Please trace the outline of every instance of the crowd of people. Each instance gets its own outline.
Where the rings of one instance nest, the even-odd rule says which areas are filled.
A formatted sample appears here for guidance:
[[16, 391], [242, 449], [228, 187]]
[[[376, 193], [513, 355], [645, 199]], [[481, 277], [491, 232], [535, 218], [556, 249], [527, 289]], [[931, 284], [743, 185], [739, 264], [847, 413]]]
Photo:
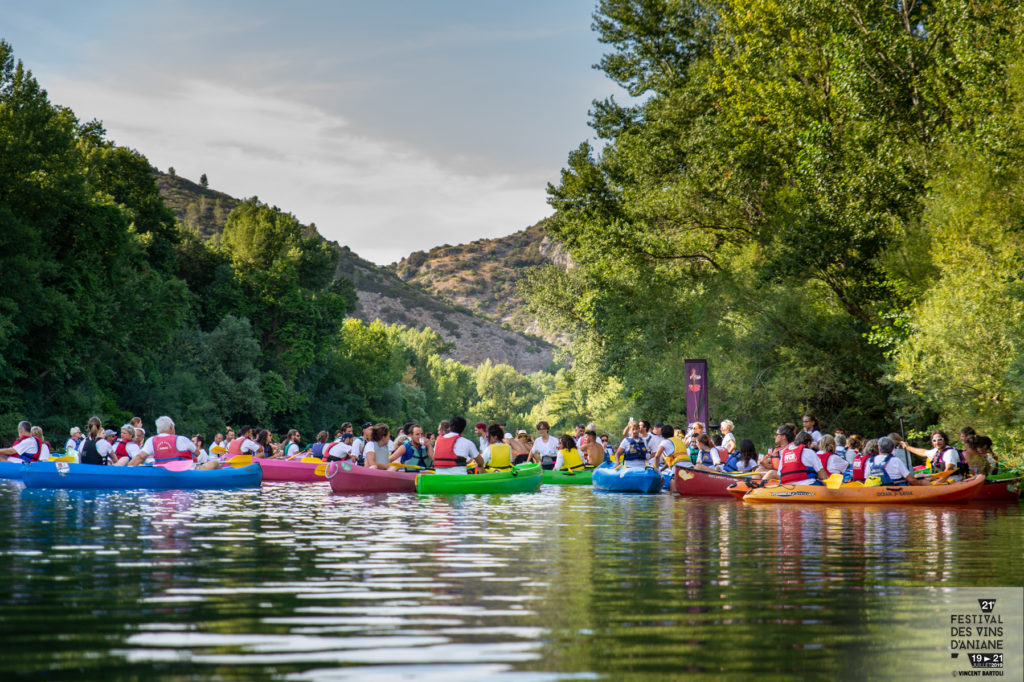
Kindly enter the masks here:
[[217, 433], [207, 449], [201, 433], [188, 437], [176, 434], [174, 420], [164, 415], [155, 421], [155, 435], [147, 437], [140, 418], [134, 417], [117, 431], [105, 429], [99, 417], [91, 417], [85, 429], [72, 427], [62, 453], [55, 452], [39, 427], [24, 421], [18, 424], [18, 437], [11, 447], [0, 449], [0, 460], [30, 462], [61, 457], [84, 463], [137, 467], [190, 459], [196, 468], [212, 469], [235, 457], [348, 461], [370, 468], [398, 470], [432, 469], [444, 474], [507, 470], [521, 463], [536, 462], [546, 469], [579, 470], [609, 463], [626, 468], [654, 468], [666, 473], [680, 467], [728, 473], [753, 473], [757, 479], [808, 485], [840, 474], [844, 480], [863, 481], [875, 476], [884, 484], [920, 484], [912, 474], [914, 456], [922, 458], [931, 473], [957, 478], [975, 473], [993, 474], [999, 467], [990, 439], [965, 426], [961, 433], [962, 450], [953, 447], [945, 433], [937, 429], [930, 435], [931, 449], [912, 447], [897, 432], [869, 440], [835, 429], [833, 434], [822, 434], [817, 418], [809, 414], [802, 417], [800, 428], [790, 422], [775, 429], [773, 446], [761, 455], [750, 438], [736, 440], [733, 421], [723, 420], [713, 436], [701, 421], [677, 429], [671, 425], [630, 418], [616, 448], [607, 432], [599, 432], [595, 424], [578, 424], [572, 433], [552, 436], [548, 421], [537, 422], [535, 435], [519, 428], [514, 435], [501, 423], [475, 423], [473, 437], [466, 437], [467, 421], [462, 415], [440, 422], [432, 432], [411, 421], [393, 431], [388, 424], [365, 422], [357, 429], [348, 421], [332, 434], [321, 430], [313, 441], [303, 445], [302, 433], [292, 428], [278, 441], [269, 430], [247, 425]]

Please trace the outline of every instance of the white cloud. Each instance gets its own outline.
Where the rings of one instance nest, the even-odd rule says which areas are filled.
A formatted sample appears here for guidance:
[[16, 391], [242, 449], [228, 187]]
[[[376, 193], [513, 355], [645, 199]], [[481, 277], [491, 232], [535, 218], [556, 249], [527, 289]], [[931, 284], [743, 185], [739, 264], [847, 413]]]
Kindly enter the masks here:
[[206, 172], [212, 187], [238, 197], [259, 196], [261, 200], [295, 214], [304, 223], [315, 222], [323, 236], [347, 245], [365, 258], [384, 265], [418, 249], [513, 233], [550, 214], [543, 191], [551, 169], [525, 174], [476, 175], [456, 172], [399, 140], [374, 139], [356, 130], [350, 122], [336, 115], [264, 92], [242, 91], [203, 81], [182, 81], [175, 86], [146, 91], [50, 76], [46, 81], [52, 102], [70, 106], [82, 120], [96, 118], [103, 122], [111, 139], [142, 152], [157, 168], [175, 167], [177, 174], [196, 180]]

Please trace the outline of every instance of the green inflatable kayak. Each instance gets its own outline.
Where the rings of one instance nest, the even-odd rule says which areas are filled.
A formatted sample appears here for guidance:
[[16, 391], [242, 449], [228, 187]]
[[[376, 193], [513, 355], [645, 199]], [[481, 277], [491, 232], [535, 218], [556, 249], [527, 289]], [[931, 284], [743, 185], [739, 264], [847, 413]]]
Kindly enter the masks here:
[[542, 473], [542, 483], [547, 484], [574, 485], [592, 485], [592, 477], [593, 469], [585, 469], [575, 472], [571, 472], [563, 470], [544, 470]]
[[476, 474], [457, 475], [435, 474], [421, 474], [416, 477], [416, 488], [419, 493], [432, 494], [506, 494], [537, 491], [541, 483], [541, 466], [537, 463], [518, 465], [510, 471]]

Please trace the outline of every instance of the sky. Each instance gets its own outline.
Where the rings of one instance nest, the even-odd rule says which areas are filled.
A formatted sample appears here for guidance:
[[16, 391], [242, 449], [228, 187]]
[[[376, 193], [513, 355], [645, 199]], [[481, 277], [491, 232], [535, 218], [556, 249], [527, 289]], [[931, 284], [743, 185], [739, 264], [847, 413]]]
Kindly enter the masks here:
[[595, 0], [335, 1], [104, 1], [0, 0], [0, 33], [57, 104], [70, 107], [81, 120], [100, 119], [110, 140], [143, 153], [155, 167], [196, 181], [205, 172], [211, 188], [239, 197], [256, 197], [318, 227], [320, 233], [378, 264], [394, 262], [416, 250], [511, 234], [551, 214], [545, 185], [556, 182], [570, 150], [594, 136], [586, 116], [593, 100], [624, 93], [595, 68], [605, 49], [591, 29]]

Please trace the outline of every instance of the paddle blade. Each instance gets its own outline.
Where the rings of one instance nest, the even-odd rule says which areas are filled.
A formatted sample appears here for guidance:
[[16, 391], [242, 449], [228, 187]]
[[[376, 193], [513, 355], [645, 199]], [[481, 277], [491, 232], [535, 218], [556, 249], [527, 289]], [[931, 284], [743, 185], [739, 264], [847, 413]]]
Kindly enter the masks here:
[[842, 486], [843, 480], [843, 475], [838, 473], [834, 473], [829, 476], [825, 484], [828, 489], [837, 489]]
[[322, 459], [310, 456], [306, 456], [299, 460], [303, 463], [320, 463], [323, 461]]
[[253, 459], [251, 455], [235, 455], [222, 463], [233, 467], [241, 467], [252, 463]]
[[193, 466], [193, 462], [189, 460], [176, 460], [160, 464], [156, 464], [155, 466], [172, 471], [182, 471], [191, 470]]
[[317, 476], [326, 476], [327, 465], [326, 463], [322, 463], [315, 468], [314, 473]]

